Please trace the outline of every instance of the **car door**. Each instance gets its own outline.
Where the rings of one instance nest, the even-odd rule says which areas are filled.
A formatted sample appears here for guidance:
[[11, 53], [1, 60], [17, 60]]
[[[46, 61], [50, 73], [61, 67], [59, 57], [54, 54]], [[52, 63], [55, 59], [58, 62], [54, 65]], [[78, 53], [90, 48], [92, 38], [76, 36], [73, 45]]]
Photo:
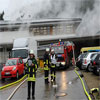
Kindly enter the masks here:
[[21, 72], [19, 73], [23, 74], [24, 66], [22, 59], [19, 59], [20, 63], [20, 70]]
[[21, 66], [20, 59], [18, 59], [18, 70], [20, 76], [21, 74]]
[[97, 66], [100, 68], [100, 55], [98, 55], [96, 61]]

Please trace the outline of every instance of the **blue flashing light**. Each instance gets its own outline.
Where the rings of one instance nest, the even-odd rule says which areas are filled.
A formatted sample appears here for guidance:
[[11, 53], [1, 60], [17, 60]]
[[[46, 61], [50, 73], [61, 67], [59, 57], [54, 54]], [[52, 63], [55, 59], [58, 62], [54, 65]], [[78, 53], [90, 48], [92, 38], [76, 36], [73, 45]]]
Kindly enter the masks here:
[[56, 56], [61, 57], [63, 55], [58, 55]]
[[65, 42], [60, 42], [60, 45], [63, 45], [64, 43]]
[[53, 43], [50, 44], [53, 45]]
[[98, 52], [100, 52], [100, 50], [87, 50], [91, 52], [93, 51]]

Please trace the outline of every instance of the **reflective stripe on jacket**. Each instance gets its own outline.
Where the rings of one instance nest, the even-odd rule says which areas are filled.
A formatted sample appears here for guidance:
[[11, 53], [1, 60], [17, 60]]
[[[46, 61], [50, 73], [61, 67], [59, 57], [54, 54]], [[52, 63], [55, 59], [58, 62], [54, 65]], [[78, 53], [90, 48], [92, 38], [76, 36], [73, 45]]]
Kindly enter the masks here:
[[52, 64], [56, 64], [57, 60], [56, 62], [56, 55], [54, 54], [55, 55], [51, 55], [51, 62]]
[[48, 67], [49, 61], [47, 59], [45, 63], [44, 61], [44, 70], [49, 70], [49, 65]]
[[[29, 66], [28, 63], [26, 63], [27, 71], [29, 71], [27, 72], [28, 78], [27, 78], [27, 81], [36, 81], [36, 70], [37, 70], [37, 65], [34, 59], [32, 61], [33, 64], [34, 64], [34, 66]], [[28, 59], [29, 61], [30, 59]], [[28, 62], [28, 61], [27, 62]]]
[[45, 53], [44, 56], [44, 70], [49, 70], [50, 64], [50, 55], [47, 53]]
[[29, 71], [27, 81], [36, 81], [35, 75], [35, 71], [33, 67], [33, 72], [34, 72], [32, 76], [30, 76], [30, 71], [31, 73], [30, 69], [31, 69], [29, 66]]
[[56, 67], [55, 64], [51, 64], [51, 68], [55, 68]]

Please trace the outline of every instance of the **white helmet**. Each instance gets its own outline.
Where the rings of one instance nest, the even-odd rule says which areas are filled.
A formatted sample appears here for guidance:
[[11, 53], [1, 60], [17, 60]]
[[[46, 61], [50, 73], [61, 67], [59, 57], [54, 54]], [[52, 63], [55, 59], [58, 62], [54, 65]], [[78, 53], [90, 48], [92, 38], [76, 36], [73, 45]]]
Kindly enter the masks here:
[[49, 48], [46, 48], [46, 52], [49, 52]]
[[29, 54], [34, 54], [34, 51], [32, 50], [31, 49]]
[[51, 52], [54, 52], [54, 49], [52, 49]]

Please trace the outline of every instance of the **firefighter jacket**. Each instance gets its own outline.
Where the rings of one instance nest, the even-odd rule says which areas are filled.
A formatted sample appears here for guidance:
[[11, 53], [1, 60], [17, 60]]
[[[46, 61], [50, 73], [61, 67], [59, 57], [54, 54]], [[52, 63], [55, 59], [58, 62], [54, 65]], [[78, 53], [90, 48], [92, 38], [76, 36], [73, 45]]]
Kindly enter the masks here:
[[57, 56], [55, 54], [51, 54], [50, 59], [51, 57], [51, 67], [54, 68], [55, 68], [55, 67], [57, 60]]
[[56, 64], [57, 60], [56, 62], [56, 56], [57, 55], [53, 54], [51, 56], [51, 64]]
[[49, 70], [50, 64], [50, 55], [46, 53], [44, 55], [44, 70]]
[[[27, 81], [36, 81], [36, 76], [37, 66], [37, 62], [35, 58], [31, 59], [29, 58], [27, 61], [26, 65], [27, 69], [27, 74], [28, 76]], [[33, 63], [33, 67], [32, 65]]]

